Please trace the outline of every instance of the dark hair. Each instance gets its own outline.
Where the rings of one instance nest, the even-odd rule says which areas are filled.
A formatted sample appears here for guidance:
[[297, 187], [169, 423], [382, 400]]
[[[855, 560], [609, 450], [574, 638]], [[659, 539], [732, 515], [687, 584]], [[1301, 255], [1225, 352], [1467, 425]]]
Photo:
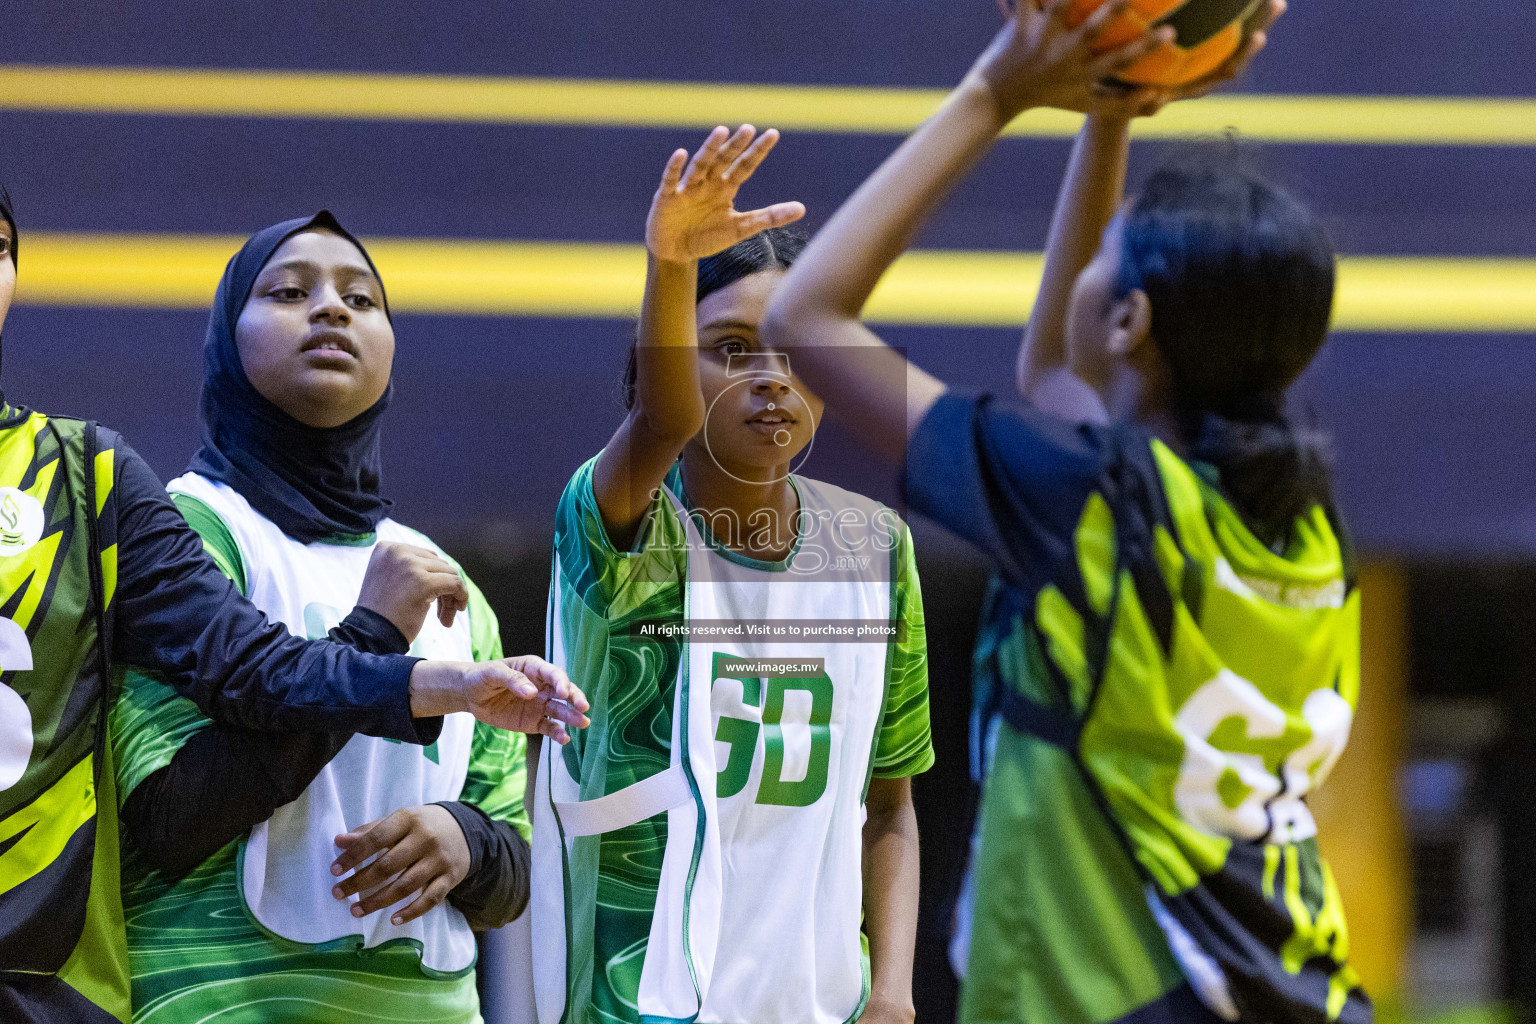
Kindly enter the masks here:
[[[806, 248], [808, 237], [793, 226], [771, 228], [750, 237], [716, 254], [699, 260], [696, 305], [710, 295], [754, 274], [769, 270], [787, 270]], [[633, 406], [637, 371], [636, 343], [632, 342], [622, 385], [624, 406], [627, 410]]]
[[1329, 237], [1303, 204], [1245, 167], [1230, 150], [1223, 158], [1203, 153], [1199, 162], [1168, 166], [1152, 175], [1123, 218], [1122, 258], [1115, 292], [1122, 296], [1140, 288], [1151, 302], [1151, 335], [1170, 373], [1185, 440], [1192, 458], [1216, 467], [1222, 489], [1261, 541], [1273, 547], [1287, 541], [1296, 519], [1318, 503], [1329, 509], [1331, 464], [1326, 435], [1314, 427], [1296, 425], [1284, 414], [1284, 393], [1314, 358], [1327, 337], [1335, 283], [1335, 256]]

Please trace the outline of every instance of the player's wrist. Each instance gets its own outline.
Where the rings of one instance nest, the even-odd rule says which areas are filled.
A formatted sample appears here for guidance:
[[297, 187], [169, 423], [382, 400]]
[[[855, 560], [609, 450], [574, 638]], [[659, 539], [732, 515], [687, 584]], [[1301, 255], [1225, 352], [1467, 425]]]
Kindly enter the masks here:
[[916, 1018], [915, 1005], [910, 993], [904, 998], [888, 996], [872, 993], [861, 1015], [861, 1019], [873, 1019], [882, 1022], [896, 1022], [896, 1024], [914, 1024]]
[[687, 254], [681, 243], [661, 242], [647, 242], [647, 252], [653, 272], [668, 275], [686, 275], [697, 263], [696, 259]]
[[994, 83], [982, 68], [972, 70], [952, 92], [951, 103], [955, 108], [967, 111], [983, 119], [986, 126], [993, 134], [999, 133], [1015, 118], [1027, 110], [1040, 105], [1027, 95], [1007, 93]]
[[412, 717], [435, 717], [471, 709], [466, 669], [474, 667], [468, 663], [433, 661], [418, 661], [414, 666], [408, 683]]

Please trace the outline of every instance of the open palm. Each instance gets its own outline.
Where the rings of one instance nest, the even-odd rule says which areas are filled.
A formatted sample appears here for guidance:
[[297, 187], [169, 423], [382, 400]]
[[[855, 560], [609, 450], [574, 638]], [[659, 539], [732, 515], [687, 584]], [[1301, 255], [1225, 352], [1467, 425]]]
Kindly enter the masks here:
[[752, 125], [743, 125], [733, 134], [724, 126], [715, 128], [691, 160], [685, 150], [676, 150], [668, 161], [647, 220], [646, 243], [653, 256], [664, 261], [686, 262], [711, 256], [759, 232], [799, 220], [806, 211], [800, 202], [786, 202], [743, 213], [734, 208], [736, 194], [779, 140], [778, 131], [770, 129], [758, 137]]

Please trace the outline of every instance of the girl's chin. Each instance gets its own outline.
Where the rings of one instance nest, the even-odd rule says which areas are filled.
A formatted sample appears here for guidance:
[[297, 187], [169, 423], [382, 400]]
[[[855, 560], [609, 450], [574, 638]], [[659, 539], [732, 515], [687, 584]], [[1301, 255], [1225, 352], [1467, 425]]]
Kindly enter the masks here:
[[804, 449], [802, 445], [792, 445], [784, 447], [774, 446], [768, 449], [758, 446], [756, 450], [722, 452], [719, 448], [707, 453], [716, 467], [735, 478], [748, 481], [773, 482], [783, 478], [791, 463], [797, 459]]

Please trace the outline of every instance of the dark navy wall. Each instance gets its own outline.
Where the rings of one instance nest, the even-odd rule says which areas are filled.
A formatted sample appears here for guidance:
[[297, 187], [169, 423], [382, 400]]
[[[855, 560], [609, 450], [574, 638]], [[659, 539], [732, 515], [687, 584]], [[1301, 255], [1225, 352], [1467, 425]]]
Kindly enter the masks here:
[[[327, 205], [362, 235], [639, 241], [648, 198], [667, 152], [700, 133], [674, 131], [55, 114], [0, 112], [0, 180], [11, 186], [25, 230], [243, 232]], [[564, 2], [220, 3], [173, 0], [63, 5], [28, 0], [6, 8], [0, 62], [231, 67], [939, 86], [957, 79], [997, 22], [992, 0], [893, 0], [889, 2], [693, 0], [587, 5]], [[1536, 543], [1536, 347], [1528, 337], [1339, 335], [1300, 393], [1337, 436], [1342, 502], [1366, 550], [1413, 555], [1532, 553]], [[568, 472], [602, 443], [620, 413], [612, 394], [630, 332], [621, 321], [401, 316], [398, 401], [387, 428], [388, 484], [405, 518], [450, 540], [494, 535], [543, 544], [553, 503]], [[1254, 159], [1318, 208], [1347, 254], [1536, 256], [1536, 152], [1522, 148], [1267, 146]], [[1297, 0], [1244, 88], [1253, 91], [1529, 96], [1536, 18], [1521, 0], [1362, 0], [1349, 4]], [[40, 308], [20, 305], [6, 327], [5, 382], [9, 395], [40, 407], [90, 414], [121, 428], [164, 476], [177, 473], [194, 445], [199, 313]], [[924, 246], [1038, 249], [1068, 146], [1063, 140], [1008, 140], [963, 184], [923, 237]], [[801, 198], [817, 226], [895, 144], [893, 138], [789, 135], [746, 199]], [[927, 367], [966, 385], [1006, 387], [1015, 332], [903, 328], [888, 333]], [[829, 448], [809, 470], [835, 476], [856, 466]], [[1144, 144], [1133, 158], [1138, 173], [1160, 157], [1167, 144]]]

